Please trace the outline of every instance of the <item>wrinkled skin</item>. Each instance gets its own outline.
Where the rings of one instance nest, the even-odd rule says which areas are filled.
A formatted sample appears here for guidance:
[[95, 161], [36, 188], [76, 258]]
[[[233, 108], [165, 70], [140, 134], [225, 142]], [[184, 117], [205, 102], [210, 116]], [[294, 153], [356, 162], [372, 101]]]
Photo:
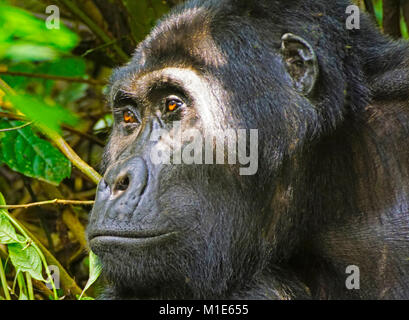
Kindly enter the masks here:
[[[409, 49], [407, 43], [390, 41], [379, 33], [366, 15], [361, 15], [361, 30], [345, 29], [345, 10], [349, 2], [341, 0], [280, 1], [198, 0], [180, 6], [163, 19], [136, 51], [130, 63], [116, 70], [112, 77], [109, 99], [116, 120], [103, 160], [104, 179], [100, 183], [87, 231], [90, 247], [101, 259], [109, 287], [102, 298], [256, 299], [353, 298], [381, 299], [409, 298], [409, 96]], [[258, 171], [252, 175], [241, 175], [237, 164], [222, 165], [154, 164], [150, 155], [153, 148], [164, 141], [152, 141], [152, 133], [159, 128], [172, 132], [172, 120], [180, 120], [182, 130], [195, 129], [204, 135], [228, 128], [258, 130]], [[349, 264], [360, 268], [360, 290], [348, 290], [345, 284]], [[176, 97], [182, 104], [175, 112], [166, 110], [169, 97]]]

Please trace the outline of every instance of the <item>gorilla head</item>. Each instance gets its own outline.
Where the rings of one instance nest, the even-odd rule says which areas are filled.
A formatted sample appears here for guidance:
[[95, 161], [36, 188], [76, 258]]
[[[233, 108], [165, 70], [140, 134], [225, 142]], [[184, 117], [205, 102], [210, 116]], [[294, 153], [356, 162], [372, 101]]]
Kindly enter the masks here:
[[[317, 198], [308, 190], [314, 185], [315, 176], [322, 176], [315, 157], [318, 143], [340, 127], [351, 114], [361, 112], [370, 97], [360, 53], [368, 41], [360, 42], [364, 33], [381, 38], [364, 15], [362, 30], [352, 32], [345, 28], [345, 11], [348, 1], [290, 1], [197, 0], [186, 3], [164, 18], [137, 49], [130, 63], [113, 73], [109, 98], [115, 121], [103, 161], [104, 177], [99, 186], [88, 229], [90, 248], [101, 258], [105, 274], [111, 285], [111, 297], [128, 298], [219, 298], [242, 297], [265, 298], [299, 298], [307, 295], [304, 283], [290, 265], [302, 246], [322, 221], [320, 212], [337, 205], [341, 212], [352, 201], [345, 202], [346, 194], [330, 203], [323, 197], [315, 210], [310, 203]], [[175, 144], [177, 134], [189, 132], [204, 138], [199, 148], [192, 149], [189, 139]], [[231, 146], [221, 155], [204, 153], [206, 146]], [[339, 192], [329, 185], [320, 187], [317, 192]], [[157, 162], [152, 159], [159, 151], [168, 161]], [[193, 149], [195, 162], [186, 161]]]

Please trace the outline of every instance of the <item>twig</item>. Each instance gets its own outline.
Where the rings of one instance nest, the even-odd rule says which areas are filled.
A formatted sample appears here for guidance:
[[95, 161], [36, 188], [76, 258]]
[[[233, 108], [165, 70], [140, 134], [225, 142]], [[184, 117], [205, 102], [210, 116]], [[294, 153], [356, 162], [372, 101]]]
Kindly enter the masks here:
[[21, 129], [28, 126], [32, 124], [34, 122], [28, 122], [28, 123], [18, 126], [10, 128], [0, 129], [0, 132], [7, 132]]
[[86, 138], [103, 147], [105, 146], [105, 143], [101, 140], [94, 136], [90, 134], [82, 132], [69, 126], [65, 125], [61, 126], [66, 130], [71, 132], [72, 133], [79, 135]]
[[118, 42], [119, 39], [115, 39], [108, 43], [106, 43], [95, 48], [88, 49], [88, 50], [84, 52], [81, 56], [83, 58], [92, 53], [98, 50], [103, 49], [112, 45]]
[[55, 75], [41, 74], [37, 74], [22, 72], [8, 71], [4, 71], [0, 70], [0, 74], [6, 75], [9, 76], [26, 77], [33, 78], [39, 78], [51, 80], [58, 80], [62, 81], [71, 82], [84, 83], [92, 85], [100, 85], [102, 86], [108, 84], [104, 81], [101, 81], [93, 79], [86, 79], [74, 77], [59, 76]]
[[70, 200], [58, 199], [55, 199], [51, 200], [43, 201], [31, 203], [19, 205], [0, 205], [0, 209], [12, 209], [23, 208], [27, 208], [52, 204], [73, 205], [93, 205], [95, 201], [90, 201]]

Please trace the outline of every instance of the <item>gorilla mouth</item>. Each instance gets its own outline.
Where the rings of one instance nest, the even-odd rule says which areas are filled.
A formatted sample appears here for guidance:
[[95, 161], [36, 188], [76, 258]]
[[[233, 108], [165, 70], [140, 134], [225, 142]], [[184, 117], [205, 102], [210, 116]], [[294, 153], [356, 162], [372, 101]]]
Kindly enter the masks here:
[[117, 232], [111, 231], [109, 232], [102, 232], [94, 233], [89, 236], [89, 242], [91, 247], [96, 249], [108, 246], [118, 246], [123, 245], [136, 247], [150, 245], [159, 243], [164, 242], [173, 238], [177, 235], [177, 232], [173, 231], [162, 232], [148, 231], [136, 233], [134, 232]]

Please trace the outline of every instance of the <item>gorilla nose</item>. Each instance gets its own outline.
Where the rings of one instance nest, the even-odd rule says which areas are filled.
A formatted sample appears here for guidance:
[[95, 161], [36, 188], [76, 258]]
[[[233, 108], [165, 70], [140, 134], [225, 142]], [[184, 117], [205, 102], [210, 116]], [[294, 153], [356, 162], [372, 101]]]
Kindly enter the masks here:
[[133, 200], [140, 196], [143, 192], [147, 183], [148, 172], [146, 163], [142, 158], [136, 157], [137, 158], [132, 158], [116, 164], [110, 168], [108, 170], [104, 177], [105, 181], [103, 184], [105, 188], [109, 188], [111, 199], [114, 198], [124, 197], [129, 194], [129, 198]]

